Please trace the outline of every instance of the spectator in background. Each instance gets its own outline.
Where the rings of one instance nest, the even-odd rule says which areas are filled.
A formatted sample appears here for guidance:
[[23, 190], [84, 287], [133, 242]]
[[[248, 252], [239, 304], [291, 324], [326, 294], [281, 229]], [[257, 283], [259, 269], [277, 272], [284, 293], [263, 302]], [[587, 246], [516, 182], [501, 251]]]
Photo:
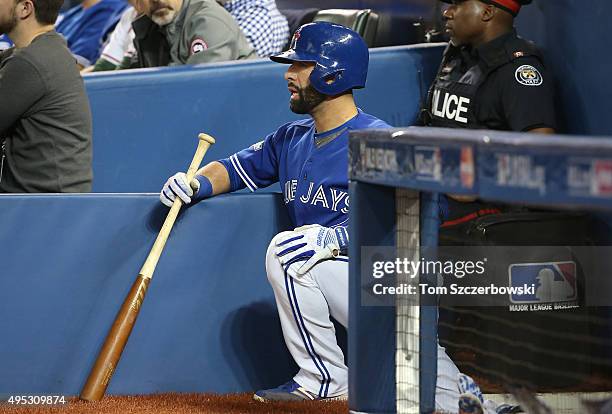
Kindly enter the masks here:
[[[130, 6], [123, 13], [121, 17], [104, 48], [100, 57], [96, 62], [94, 66], [84, 69], [81, 73], [114, 70], [129, 64], [136, 54], [134, 43], [135, 34], [131, 24], [140, 14], [135, 8], [137, 0], [129, 0]], [[128, 63], [123, 63], [125, 59]]]
[[186, 64], [194, 64], [225, 61], [256, 58], [256, 53], [230, 14], [214, 0], [138, 0], [138, 7], [145, 14], [132, 23], [135, 35], [136, 59], [129, 67], [151, 67]]
[[59, 18], [56, 24], [56, 31], [65, 37], [69, 48], [77, 60], [77, 63], [82, 67], [86, 67], [91, 65], [99, 58], [104, 37], [118, 20], [120, 15], [127, 6], [126, 0], [84, 0], [81, 4], [72, 8]]
[[5, 35], [0, 35], [0, 51], [6, 50], [12, 46], [12, 43], [9, 38]]
[[286, 17], [280, 13], [276, 5], [275, 0], [217, 0], [235, 19], [245, 35], [260, 57], [267, 57], [281, 52], [288, 41], [289, 33], [289, 26]]
[[[232, 15], [249, 41], [260, 57], [266, 57], [272, 54], [279, 53], [287, 42], [289, 30], [286, 18], [277, 9], [274, 0], [218, 0]], [[85, 69], [83, 73], [89, 72], [104, 71], [119, 69], [126, 66], [136, 54], [133, 44], [135, 35], [131, 24], [138, 16], [138, 12], [132, 7], [128, 7], [124, 12], [95, 66]], [[137, 1], [133, 0], [129, 2], [133, 7]]]
[[53, 29], [63, 0], [1, 0], [0, 5], [0, 34], [7, 34], [14, 43], [14, 47], [0, 53], [0, 142], [1, 146], [0, 165], [0, 192], [18, 193], [29, 192], [91, 192], [92, 129], [90, 109], [83, 82], [76, 67], [74, 58], [66, 46], [65, 40]]

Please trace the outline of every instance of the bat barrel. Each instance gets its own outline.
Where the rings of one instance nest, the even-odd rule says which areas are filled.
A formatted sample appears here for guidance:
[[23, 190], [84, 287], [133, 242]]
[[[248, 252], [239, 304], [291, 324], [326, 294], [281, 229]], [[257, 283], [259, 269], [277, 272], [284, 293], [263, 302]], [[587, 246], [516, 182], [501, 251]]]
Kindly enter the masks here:
[[98, 401], [103, 397], [137, 318], [149, 284], [151, 279], [139, 275], [132, 286], [118, 313], [102, 347], [94, 366], [91, 371], [86, 383], [81, 392], [80, 398], [89, 401]]

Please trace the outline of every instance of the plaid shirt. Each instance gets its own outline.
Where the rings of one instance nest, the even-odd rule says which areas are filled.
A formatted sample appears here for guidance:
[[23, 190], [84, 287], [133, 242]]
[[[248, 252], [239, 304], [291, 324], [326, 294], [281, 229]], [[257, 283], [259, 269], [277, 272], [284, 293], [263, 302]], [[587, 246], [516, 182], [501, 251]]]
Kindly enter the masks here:
[[288, 40], [289, 34], [289, 29], [287, 20], [279, 11], [274, 0], [229, 0], [224, 5], [225, 9], [232, 15], [253, 47], [256, 49], [257, 53], [260, 57], [266, 57], [281, 52]]

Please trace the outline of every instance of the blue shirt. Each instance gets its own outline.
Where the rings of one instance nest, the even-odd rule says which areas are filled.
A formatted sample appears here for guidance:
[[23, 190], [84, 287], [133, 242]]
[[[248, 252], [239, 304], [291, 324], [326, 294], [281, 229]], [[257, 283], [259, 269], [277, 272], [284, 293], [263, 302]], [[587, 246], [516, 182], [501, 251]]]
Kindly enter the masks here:
[[94, 63], [99, 57], [101, 52], [103, 39], [107, 33], [119, 19], [122, 12], [127, 6], [126, 0], [102, 0], [90, 8], [84, 9], [79, 5], [72, 8], [59, 18], [56, 27], [56, 31], [64, 36], [71, 51], [76, 58], [78, 63], [84, 66], [88, 66]]
[[10, 38], [5, 34], [1, 35], [0, 36], [0, 51], [5, 50], [13, 46], [13, 44]]
[[233, 155], [229, 159], [219, 160], [229, 172], [232, 192], [247, 187], [252, 191], [279, 182], [292, 223], [296, 227], [308, 224], [319, 224], [326, 227], [347, 226], [349, 207], [348, 184], [348, 136], [350, 130], [373, 128], [391, 128], [385, 122], [359, 110], [357, 115], [342, 125], [332, 130], [319, 134], [315, 132], [314, 119], [296, 121], [286, 124], [260, 142]]

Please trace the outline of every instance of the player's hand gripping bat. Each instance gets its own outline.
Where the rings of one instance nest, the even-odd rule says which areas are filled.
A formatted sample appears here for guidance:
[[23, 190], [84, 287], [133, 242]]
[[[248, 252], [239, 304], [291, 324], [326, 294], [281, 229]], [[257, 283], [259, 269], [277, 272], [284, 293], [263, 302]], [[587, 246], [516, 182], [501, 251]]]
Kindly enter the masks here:
[[[177, 196], [152, 247], [147, 258], [120, 309], [107, 336], [100, 352], [84, 386], [80, 394], [81, 399], [92, 401], [100, 400], [105, 392], [119, 360], [137, 318], [149, 284], [168, 237], [182, 206], [182, 201]], [[210, 136], [201, 132], [197, 149], [187, 172], [187, 181], [190, 182], [198, 169], [207, 150], [216, 141]]]

